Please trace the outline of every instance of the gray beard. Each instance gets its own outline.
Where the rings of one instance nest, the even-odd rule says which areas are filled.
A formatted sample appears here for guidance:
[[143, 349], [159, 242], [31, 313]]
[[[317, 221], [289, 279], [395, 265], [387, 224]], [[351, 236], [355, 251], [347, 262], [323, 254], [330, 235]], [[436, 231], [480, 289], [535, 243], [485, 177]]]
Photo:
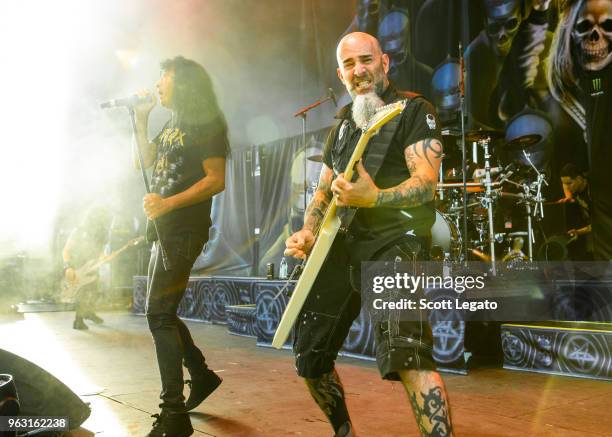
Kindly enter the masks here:
[[355, 96], [352, 107], [352, 117], [357, 127], [364, 128], [370, 119], [380, 107], [385, 106], [383, 101], [374, 91], [367, 94]]

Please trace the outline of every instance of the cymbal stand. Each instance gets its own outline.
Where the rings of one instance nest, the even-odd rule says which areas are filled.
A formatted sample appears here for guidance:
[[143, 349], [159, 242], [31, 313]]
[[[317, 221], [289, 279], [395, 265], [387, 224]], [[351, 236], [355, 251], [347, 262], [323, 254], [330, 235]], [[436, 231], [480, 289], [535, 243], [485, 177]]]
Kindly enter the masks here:
[[439, 200], [444, 200], [444, 189], [442, 185], [444, 182], [444, 155], [445, 157], [444, 153], [440, 162], [439, 173], [438, 192]]
[[[467, 220], [467, 182], [466, 147], [465, 124], [465, 80], [464, 61], [462, 44], [459, 40], [458, 47], [460, 66], [460, 109], [461, 139], [462, 161], [462, 178], [463, 188], [462, 192], [463, 202], [463, 212], [462, 235], [467, 237], [468, 233]], [[464, 245], [463, 258], [464, 262], [467, 263], [468, 257], [468, 249], [467, 244]]]
[[490, 138], [488, 137], [478, 141], [484, 150], [485, 176], [485, 197], [489, 227], [489, 233], [488, 237], [490, 248], [491, 270], [492, 275], [496, 276], [495, 240], [493, 214], [493, 198], [491, 172], [489, 146]]
[[533, 237], [534, 239], [533, 231], [532, 212], [531, 208], [531, 204], [532, 198], [530, 194], [528, 185], [525, 185], [526, 189], [526, 193], [525, 202], [527, 218], [528, 244], [528, 254], [529, 262], [533, 262]]
[[[526, 197], [526, 209], [528, 221], [528, 236], [529, 242], [528, 246], [529, 254], [529, 262], [533, 261], [533, 246], [534, 240], [532, 216], [531, 206], [530, 202], [534, 201], [533, 217], [539, 220], [544, 219], [544, 212], [543, 207], [544, 199], [542, 195], [542, 184], [548, 185], [548, 184], [543, 173], [538, 170], [530, 159], [530, 154], [523, 149], [523, 154], [527, 161], [537, 174], [537, 177], [536, 181], [532, 183], [530, 188], [527, 184], [525, 189]], [[533, 188], [535, 192], [535, 197], [531, 193], [531, 188]]]
[[301, 125], [302, 129], [301, 131], [303, 152], [304, 153], [303, 162], [303, 173], [304, 171], [303, 179], [304, 201], [304, 212], [306, 212], [308, 206], [307, 199], [308, 182], [307, 177], [307, 163], [306, 150], [307, 146], [306, 135], [306, 125], [307, 113], [311, 110], [328, 101], [332, 101], [337, 106], [335, 94], [331, 88], [329, 88], [327, 97], [322, 97], [313, 103], [301, 109], [294, 114], [294, 117], [299, 117], [302, 121]]

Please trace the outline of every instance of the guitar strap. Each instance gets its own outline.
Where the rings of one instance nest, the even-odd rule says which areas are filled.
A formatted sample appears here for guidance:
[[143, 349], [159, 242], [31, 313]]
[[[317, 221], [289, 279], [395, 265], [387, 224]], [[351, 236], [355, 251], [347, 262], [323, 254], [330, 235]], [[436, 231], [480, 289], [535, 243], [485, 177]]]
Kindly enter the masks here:
[[[403, 112], [382, 126], [377, 135], [373, 136], [369, 141], [365, 153], [364, 166], [369, 175], [375, 180], [376, 176], [382, 165], [391, 143], [399, 127], [403, 114], [407, 111], [412, 100], [420, 94], [413, 93], [398, 93], [407, 102]], [[358, 209], [353, 207], [337, 207], [337, 215], [341, 221], [341, 228], [347, 231]], [[358, 177], [357, 172], [354, 172], [353, 181]]]

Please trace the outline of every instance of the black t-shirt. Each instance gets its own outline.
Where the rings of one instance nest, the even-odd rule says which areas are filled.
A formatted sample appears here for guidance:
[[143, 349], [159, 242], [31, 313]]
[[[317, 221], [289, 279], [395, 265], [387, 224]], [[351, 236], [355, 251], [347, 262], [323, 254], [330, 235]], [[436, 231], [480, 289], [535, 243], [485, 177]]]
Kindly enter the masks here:
[[[225, 157], [229, 149], [226, 131], [221, 123], [215, 123], [194, 125], [182, 124], [175, 126], [171, 119], [153, 141], [157, 146], [157, 158], [154, 164], [151, 182], [151, 190], [165, 198], [184, 191], [206, 176], [203, 167], [203, 161], [212, 157]], [[212, 198], [199, 203], [172, 211], [156, 220], [162, 237], [185, 231], [199, 233], [207, 237], [211, 222], [210, 215], [212, 203]], [[157, 239], [153, 226], [149, 223], [147, 229], [147, 240], [152, 241]]]
[[591, 200], [591, 216], [594, 257], [599, 260], [612, 260], [612, 173], [611, 169], [612, 157], [612, 137], [609, 132], [612, 121], [612, 65], [608, 65], [605, 69], [597, 72], [588, 72], [581, 77], [581, 87], [584, 93], [587, 127], [587, 135], [590, 167], [589, 172], [589, 181]]
[[[362, 243], [372, 253], [405, 235], [429, 237], [431, 233], [431, 228], [435, 220], [434, 201], [416, 207], [403, 209], [382, 207], [370, 208], [359, 208], [349, 228], [350, 234]], [[404, 152], [406, 147], [422, 140], [429, 138], [441, 140], [440, 124], [433, 105], [421, 96], [416, 96], [411, 99], [401, 115], [399, 124], [381, 167], [375, 178], [376, 185], [382, 189], [396, 186], [411, 176], [406, 164]], [[336, 117], [342, 121], [330, 131], [323, 153], [323, 162], [337, 174], [343, 172], [362, 133], [354, 124], [351, 114], [351, 105], [347, 105], [339, 111]], [[386, 104], [401, 100], [406, 97], [390, 84], [381, 97]], [[367, 163], [367, 147], [363, 157]]]

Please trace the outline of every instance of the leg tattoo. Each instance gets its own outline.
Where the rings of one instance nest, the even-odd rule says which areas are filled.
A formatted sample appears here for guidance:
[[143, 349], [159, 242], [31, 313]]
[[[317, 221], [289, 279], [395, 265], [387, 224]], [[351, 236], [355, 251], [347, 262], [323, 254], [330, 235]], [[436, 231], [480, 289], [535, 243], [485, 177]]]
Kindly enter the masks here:
[[306, 384], [310, 393], [318, 405], [325, 414], [336, 432], [341, 428], [343, 424], [350, 421], [344, 397], [344, 390], [338, 374], [335, 369], [330, 372], [318, 378], [305, 378]]
[[[423, 399], [423, 406], [421, 407], [417, 399], [417, 392], [410, 393], [409, 396], [418, 426], [423, 437], [447, 437], [451, 435], [451, 429], [448, 412], [448, 408], [443, 396], [441, 387], [432, 387], [427, 394], [421, 392], [420, 395]], [[431, 428], [430, 432], [427, 431], [427, 421]]]

